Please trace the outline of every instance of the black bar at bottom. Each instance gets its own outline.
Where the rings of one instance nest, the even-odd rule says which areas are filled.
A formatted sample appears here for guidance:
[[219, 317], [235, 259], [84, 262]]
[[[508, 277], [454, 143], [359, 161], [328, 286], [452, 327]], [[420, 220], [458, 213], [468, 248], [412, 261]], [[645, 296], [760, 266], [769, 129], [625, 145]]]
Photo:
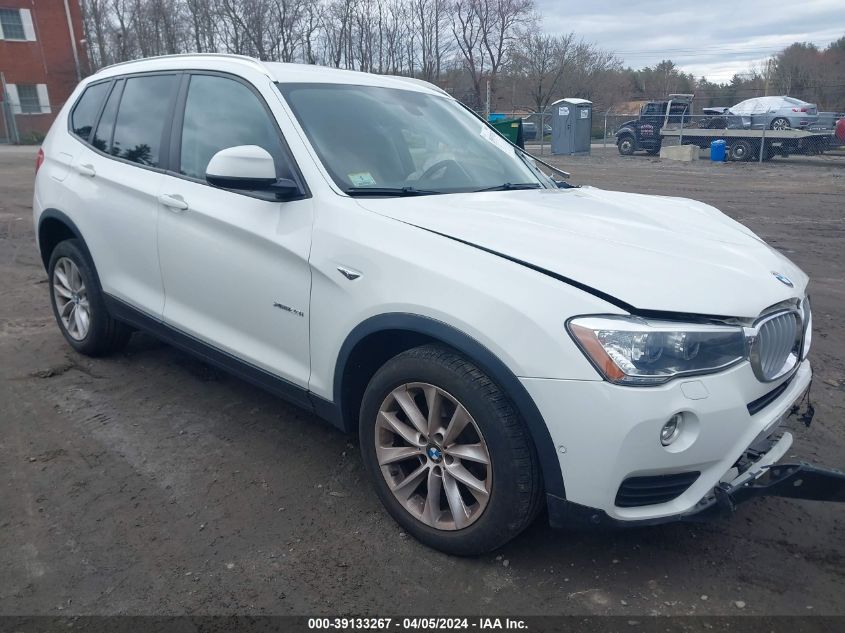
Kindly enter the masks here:
[[329, 616], [63, 616], [0, 616], [0, 633], [73, 633], [303, 633], [317, 631], [390, 631], [408, 633], [419, 631], [514, 631], [524, 633], [582, 632], [587, 633], [721, 633], [841, 633], [845, 628], [845, 616], [763, 616], [747, 615], [725, 616], [503, 616], [487, 616]]

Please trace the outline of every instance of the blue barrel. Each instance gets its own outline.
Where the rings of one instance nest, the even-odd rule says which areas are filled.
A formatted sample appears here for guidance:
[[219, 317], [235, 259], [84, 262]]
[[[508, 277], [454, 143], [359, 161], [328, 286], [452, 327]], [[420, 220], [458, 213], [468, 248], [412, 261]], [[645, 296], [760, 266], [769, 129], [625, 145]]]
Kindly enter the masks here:
[[726, 159], [726, 142], [723, 140], [713, 140], [710, 145], [710, 160], [713, 161], [724, 162]]

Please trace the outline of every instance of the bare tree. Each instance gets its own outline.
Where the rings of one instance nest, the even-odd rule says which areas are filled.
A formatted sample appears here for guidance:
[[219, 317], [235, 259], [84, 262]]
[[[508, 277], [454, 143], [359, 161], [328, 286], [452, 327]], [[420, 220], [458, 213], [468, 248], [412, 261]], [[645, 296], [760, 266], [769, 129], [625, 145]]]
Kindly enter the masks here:
[[470, 107], [480, 108], [482, 101], [482, 80], [486, 68], [485, 63], [486, 61], [482, 46], [482, 21], [477, 10], [477, 0], [456, 0], [452, 6], [452, 18], [451, 29], [471, 81], [471, 88], [474, 101]]
[[479, 7], [482, 18], [482, 44], [489, 60], [489, 77], [492, 95], [495, 95], [498, 75], [510, 58], [519, 30], [531, 20], [533, 8], [533, 0], [479, 0]]
[[411, 0], [409, 9], [416, 33], [416, 39], [418, 43], [420, 64], [420, 74], [423, 79], [430, 81], [439, 80], [444, 56], [448, 53], [449, 49], [445, 32], [448, 25], [448, 7], [447, 0]]
[[88, 47], [89, 59], [89, 65], [93, 70], [112, 63], [112, 48], [107, 38], [108, 26], [107, 6], [104, 0], [90, 0], [82, 5], [83, 19], [83, 26]]
[[452, 9], [452, 31], [470, 77], [477, 107], [482, 101], [482, 81], [489, 81], [491, 92], [494, 96], [497, 86], [497, 78], [510, 59], [518, 32], [532, 19], [533, 0], [455, 0]]
[[318, 64], [318, 59], [316, 51], [315, 40], [321, 24], [324, 17], [322, 5], [314, 2], [306, 2], [303, 14], [303, 20], [300, 26], [300, 35], [302, 42], [302, 62], [309, 64]]
[[554, 36], [531, 29], [523, 34], [521, 44], [515, 56], [516, 67], [526, 80], [528, 93], [530, 97], [532, 108], [537, 112], [544, 112], [560, 87], [563, 75], [571, 64], [570, 54], [575, 37], [574, 33], [560, 36]]

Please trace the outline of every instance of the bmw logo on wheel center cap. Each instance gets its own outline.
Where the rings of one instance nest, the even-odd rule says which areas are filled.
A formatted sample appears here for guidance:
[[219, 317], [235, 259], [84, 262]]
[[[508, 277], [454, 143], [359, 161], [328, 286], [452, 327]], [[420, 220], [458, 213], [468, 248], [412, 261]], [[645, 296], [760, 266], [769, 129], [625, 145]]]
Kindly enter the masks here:
[[443, 455], [442, 451], [438, 446], [430, 445], [427, 449], [427, 454], [430, 459], [435, 462], [441, 462]]
[[794, 287], [793, 282], [786, 276], [781, 273], [772, 270], [772, 275], [782, 283], [790, 287]]

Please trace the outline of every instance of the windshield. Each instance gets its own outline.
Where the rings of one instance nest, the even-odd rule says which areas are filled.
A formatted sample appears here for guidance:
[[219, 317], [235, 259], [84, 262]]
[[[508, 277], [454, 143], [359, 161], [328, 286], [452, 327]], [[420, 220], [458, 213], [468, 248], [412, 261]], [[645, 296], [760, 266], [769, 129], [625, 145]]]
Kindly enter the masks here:
[[339, 187], [349, 193], [371, 195], [378, 193], [389, 195], [450, 193], [502, 188], [538, 188], [544, 186], [539, 178], [507, 141], [452, 99], [409, 90], [342, 84], [277, 84], [326, 168]]

